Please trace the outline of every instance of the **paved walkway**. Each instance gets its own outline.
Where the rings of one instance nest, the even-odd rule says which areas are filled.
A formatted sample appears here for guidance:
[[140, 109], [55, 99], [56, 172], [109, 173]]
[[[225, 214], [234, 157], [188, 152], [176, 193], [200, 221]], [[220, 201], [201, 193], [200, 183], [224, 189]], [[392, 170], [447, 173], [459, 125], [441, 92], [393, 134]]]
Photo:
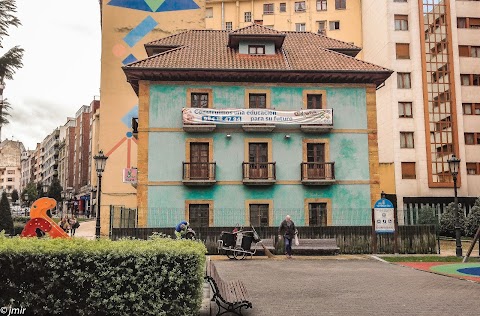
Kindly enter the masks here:
[[76, 229], [75, 236], [75, 237], [80, 238], [78, 237], [90, 239], [95, 239], [95, 231], [96, 223], [95, 219], [91, 219], [89, 220], [80, 222], [80, 227]]
[[[214, 257], [211, 263], [215, 264], [220, 275], [227, 280], [242, 279], [253, 302], [253, 309], [244, 314], [253, 316], [274, 315], [312, 316], [317, 315], [475, 315], [479, 313], [480, 303], [478, 297], [480, 290], [480, 284], [468, 281], [415, 270], [411, 268], [382, 262], [372, 259], [368, 256], [358, 256], [352, 260], [346, 260], [348, 256], [338, 257], [298, 257], [290, 260], [282, 259], [258, 259], [237, 261]], [[213, 315], [216, 311], [216, 306], [212, 305]]]

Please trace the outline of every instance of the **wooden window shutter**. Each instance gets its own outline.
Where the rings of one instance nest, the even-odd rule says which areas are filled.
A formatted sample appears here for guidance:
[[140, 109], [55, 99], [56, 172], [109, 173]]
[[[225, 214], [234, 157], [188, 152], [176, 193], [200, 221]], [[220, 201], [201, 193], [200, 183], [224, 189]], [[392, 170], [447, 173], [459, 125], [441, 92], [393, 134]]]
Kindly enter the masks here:
[[459, 56], [462, 57], [470, 57], [469, 48], [468, 46], [460, 45], [459, 46]]
[[396, 58], [399, 59], [408, 59], [410, 58], [409, 51], [409, 44], [407, 43], [396, 43]]
[[414, 179], [416, 178], [415, 173], [415, 162], [403, 162], [401, 163], [402, 173], [402, 178], [405, 179]]

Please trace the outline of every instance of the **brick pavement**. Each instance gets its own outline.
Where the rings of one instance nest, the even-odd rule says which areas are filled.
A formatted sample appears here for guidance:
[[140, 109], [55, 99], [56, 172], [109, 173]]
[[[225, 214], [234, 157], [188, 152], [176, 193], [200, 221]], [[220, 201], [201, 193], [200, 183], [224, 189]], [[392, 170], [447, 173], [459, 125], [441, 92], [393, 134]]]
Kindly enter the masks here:
[[[479, 313], [480, 303], [478, 296], [480, 289], [480, 284], [458, 279], [420, 271], [371, 259], [366, 256], [360, 261], [358, 256], [352, 260], [340, 260], [336, 257], [324, 257], [320, 260], [316, 258], [300, 257], [291, 260], [267, 259], [260, 260], [256, 259], [240, 261], [216, 258], [212, 261], [220, 275], [228, 280], [240, 278], [245, 284], [253, 304], [253, 309], [243, 313], [250, 316], [277, 315], [301, 316], [324, 315], [475, 315]], [[214, 313], [217, 306], [212, 306]]]

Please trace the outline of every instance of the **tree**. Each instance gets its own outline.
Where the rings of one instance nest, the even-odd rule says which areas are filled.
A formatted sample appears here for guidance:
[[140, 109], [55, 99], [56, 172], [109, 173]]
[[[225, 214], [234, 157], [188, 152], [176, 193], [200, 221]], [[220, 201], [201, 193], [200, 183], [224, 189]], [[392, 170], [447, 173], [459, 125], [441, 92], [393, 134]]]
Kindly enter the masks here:
[[5, 230], [5, 233], [9, 234], [13, 232], [13, 218], [12, 220], [10, 205], [7, 196], [7, 192], [3, 191], [0, 201], [0, 231]]
[[50, 186], [48, 190], [47, 196], [56, 200], [57, 202], [61, 202], [62, 201], [62, 197], [61, 194], [63, 190], [63, 189], [58, 179], [59, 178], [54, 177]]
[[43, 186], [41, 182], [37, 182], [39, 183], [36, 183], [37, 199], [45, 196], [45, 193], [43, 191]]
[[[18, 46], [11, 48], [4, 54], [0, 58], [0, 141], [1, 139], [1, 129], [3, 125], [8, 123], [6, 111], [11, 107], [3, 98], [3, 93], [5, 86], [5, 79], [13, 80], [13, 76], [17, 70], [23, 66], [22, 62], [24, 50]], [[21, 25], [20, 20], [14, 15], [17, 11], [16, 0], [0, 0], [0, 48], [3, 48], [2, 44], [4, 36], [8, 36], [8, 28], [12, 26], [17, 27]]]
[[[446, 207], [446, 211], [442, 215], [440, 219], [440, 235], [444, 236], [455, 237], [455, 207], [453, 202]], [[464, 232], [465, 222], [465, 216], [463, 212], [459, 209], [459, 222], [461, 231]]]
[[32, 202], [35, 201], [38, 197], [38, 193], [36, 184], [33, 182], [29, 182], [22, 193], [22, 196], [24, 199], [27, 194], [28, 196], [27, 203], [29, 207], [31, 201]]
[[473, 237], [478, 229], [480, 225], [480, 198], [477, 198], [474, 205], [470, 211], [466, 219], [465, 231], [465, 235], [471, 237]]
[[9, 122], [8, 118], [10, 115], [8, 111], [11, 107], [10, 104], [7, 99], [4, 99], [2, 104], [1, 102], [0, 105], [0, 126], [3, 126], [8, 124]]
[[14, 189], [11, 194], [11, 199], [13, 203], [16, 203], [19, 199], [19, 194], [17, 190], [15, 189]]

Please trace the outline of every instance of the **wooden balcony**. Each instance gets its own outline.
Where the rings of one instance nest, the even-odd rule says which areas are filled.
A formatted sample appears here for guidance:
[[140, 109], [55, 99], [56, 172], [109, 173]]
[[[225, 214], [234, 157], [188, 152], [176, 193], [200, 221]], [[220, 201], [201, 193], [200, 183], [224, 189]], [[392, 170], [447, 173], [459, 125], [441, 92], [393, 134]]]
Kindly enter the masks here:
[[254, 163], [244, 162], [242, 163], [243, 177], [243, 184], [248, 185], [273, 185], [276, 181], [276, 163], [274, 162]]
[[188, 162], [183, 162], [183, 184], [190, 186], [208, 186], [212, 185], [216, 183], [216, 162], [194, 162], [196, 163]]
[[336, 182], [335, 178], [334, 169], [334, 162], [302, 162], [301, 165], [301, 180], [302, 184], [307, 185], [330, 185]]

